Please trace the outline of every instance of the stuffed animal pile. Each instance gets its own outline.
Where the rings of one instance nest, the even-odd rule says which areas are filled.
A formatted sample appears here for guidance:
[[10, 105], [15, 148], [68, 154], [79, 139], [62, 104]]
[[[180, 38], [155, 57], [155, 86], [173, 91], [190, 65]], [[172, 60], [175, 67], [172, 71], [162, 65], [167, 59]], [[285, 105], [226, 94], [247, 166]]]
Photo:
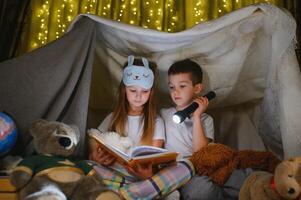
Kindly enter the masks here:
[[273, 172], [275, 168], [280, 161], [270, 152], [264, 152], [249, 150], [244, 150], [238, 151], [231, 148], [225, 145], [216, 143], [211, 143], [205, 147], [201, 148], [199, 151], [194, 153], [190, 159], [194, 166], [197, 174], [203, 176], [209, 176], [213, 182], [219, 185], [223, 185], [232, 173], [234, 169], [238, 169], [253, 168], [251, 169]]
[[301, 156], [296, 158], [290, 159], [282, 161], [276, 168], [274, 174], [266, 172], [260, 171], [253, 172], [245, 181], [240, 191], [239, 198], [241, 200], [301, 200]]
[[70, 159], [69, 156], [71, 156], [75, 149], [79, 139], [79, 132], [77, 127], [70, 126], [59, 122], [51, 122], [41, 119], [34, 122], [31, 127], [30, 132], [33, 137], [33, 141], [35, 149], [38, 155], [30, 156], [23, 159], [11, 174], [10, 178], [11, 182], [17, 189], [19, 195], [18, 199], [34, 200], [39, 199], [48, 199], [63, 200], [70, 199], [75, 200], [92, 199], [120, 199], [118, 194], [108, 190], [94, 171], [93, 167], [83, 160], [78, 160]]

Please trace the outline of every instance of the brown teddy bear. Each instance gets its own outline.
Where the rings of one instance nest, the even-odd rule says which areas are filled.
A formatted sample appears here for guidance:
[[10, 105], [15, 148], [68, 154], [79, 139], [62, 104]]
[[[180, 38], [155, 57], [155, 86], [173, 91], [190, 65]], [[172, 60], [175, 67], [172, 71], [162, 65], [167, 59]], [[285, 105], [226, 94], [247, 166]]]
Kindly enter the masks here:
[[251, 169], [273, 172], [275, 168], [280, 161], [270, 152], [264, 152], [249, 150], [245, 150], [237, 151], [225, 145], [216, 143], [211, 143], [204, 147], [199, 150], [199, 151], [194, 153], [190, 159], [194, 166], [197, 174], [203, 176], [209, 176], [213, 182], [219, 185], [223, 185], [232, 173], [234, 169], [238, 169], [253, 168]]
[[69, 158], [74, 151], [79, 140], [79, 131], [77, 127], [58, 122], [51, 122], [41, 119], [34, 122], [31, 127], [30, 132], [33, 137], [33, 143], [38, 155], [31, 156], [24, 158], [12, 172], [10, 178], [12, 184], [18, 189], [19, 199], [33, 200], [40, 199], [53, 199], [57, 200], [76, 199], [94, 199], [120, 199], [118, 194], [108, 190], [97, 175], [92, 166], [83, 160], [77, 160]]
[[239, 198], [241, 200], [301, 200], [301, 157], [300, 157], [282, 161], [276, 168], [274, 174], [266, 172], [260, 171], [253, 172], [245, 181], [240, 191]]

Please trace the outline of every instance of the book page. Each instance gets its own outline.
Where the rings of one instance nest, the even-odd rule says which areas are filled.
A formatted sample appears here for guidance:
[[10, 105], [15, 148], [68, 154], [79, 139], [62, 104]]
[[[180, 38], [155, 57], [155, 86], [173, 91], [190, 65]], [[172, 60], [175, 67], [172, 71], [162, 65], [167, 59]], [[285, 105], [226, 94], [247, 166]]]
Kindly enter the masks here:
[[168, 150], [161, 148], [150, 146], [136, 146], [138, 147], [134, 147], [131, 152], [131, 157], [141, 156], [146, 155], [156, 154], [161, 153], [169, 151]]
[[125, 162], [129, 162], [130, 159], [131, 161], [131, 157], [117, 148], [111, 145], [104, 142], [96, 133], [92, 132], [93, 133], [89, 133], [89, 136], [93, 138], [97, 141], [98, 141], [102, 148], [103, 148], [117, 158], [117, 160], [120, 159], [118, 160], [122, 159]]

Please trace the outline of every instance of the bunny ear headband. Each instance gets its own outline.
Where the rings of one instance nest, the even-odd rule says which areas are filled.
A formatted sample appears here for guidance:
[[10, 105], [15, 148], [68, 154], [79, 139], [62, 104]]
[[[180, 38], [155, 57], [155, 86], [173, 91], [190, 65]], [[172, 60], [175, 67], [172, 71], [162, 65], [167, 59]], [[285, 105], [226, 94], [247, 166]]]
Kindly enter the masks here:
[[131, 56], [128, 56], [128, 64], [126, 68], [124, 69], [123, 74], [123, 83], [127, 86], [139, 86], [145, 89], [150, 89], [153, 85], [154, 79], [154, 75], [152, 71], [149, 67], [149, 63], [147, 59], [143, 57], [142, 58], [143, 66], [138, 66], [133, 64], [135, 59], [133, 55], [129, 55]]

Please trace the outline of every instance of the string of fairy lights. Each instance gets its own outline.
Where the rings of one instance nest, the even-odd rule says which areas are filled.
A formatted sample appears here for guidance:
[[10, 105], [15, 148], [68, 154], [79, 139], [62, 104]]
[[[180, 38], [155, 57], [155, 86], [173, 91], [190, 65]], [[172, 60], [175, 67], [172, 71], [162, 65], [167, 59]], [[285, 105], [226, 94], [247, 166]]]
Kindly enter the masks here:
[[234, 10], [254, 3], [267, 2], [282, 6], [284, 0], [187, 0], [183, 1], [173, 0], [59, 0], [32, 0], [31, 3], [32, 14], [30, 19], [29, 36], [29, 44], [26, 51], [30, 51], [62, 36], [70, 23], [78, 14], [83, 13], [95, 14], [107, 18], [147, 28], [168, 32], [175, 32], [183, 30], [197, 24], [216, 18]]

